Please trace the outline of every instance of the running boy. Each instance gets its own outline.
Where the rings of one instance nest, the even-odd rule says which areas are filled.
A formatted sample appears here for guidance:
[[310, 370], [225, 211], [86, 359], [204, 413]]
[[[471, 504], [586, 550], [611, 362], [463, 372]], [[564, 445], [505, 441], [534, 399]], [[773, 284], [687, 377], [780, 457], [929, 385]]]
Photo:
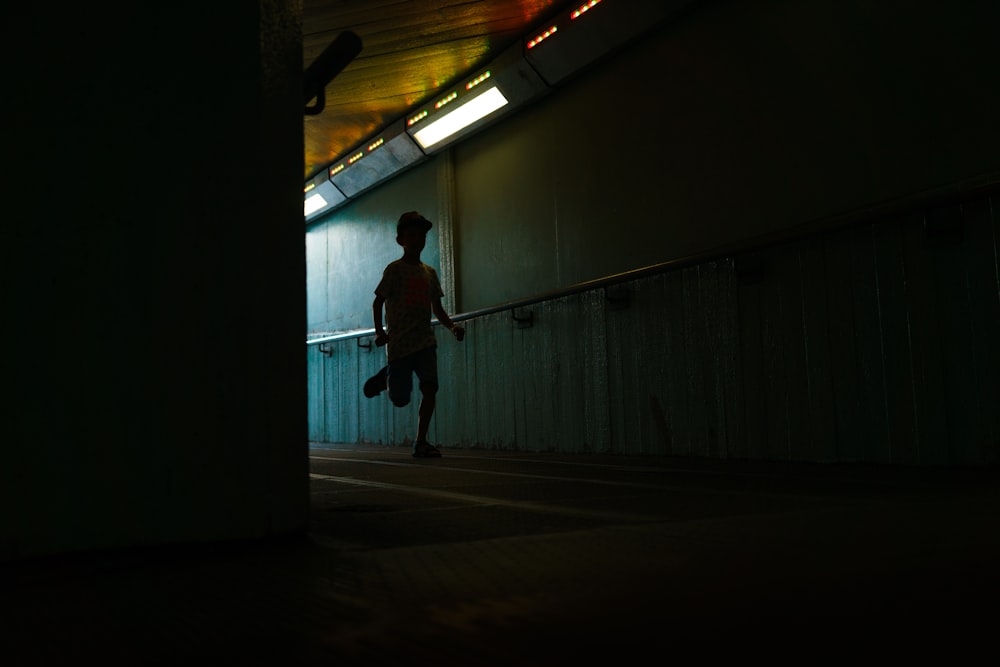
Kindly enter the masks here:
[[[417, 376], [421, 393], [416, 438], [413, 447], [413, 456], [420, 458], [441, 457], [441, 451], [427, 441], [428, 430], [435, 407], [438, 387], [436, 341], [431, 325], [431, 314], [460, 341], [464, 338], [465, 328], [452, 322], [441, 303], [443, 293], [436, 271], [421, 261], [420, 256], [426, 242], [426, 235], [433, 225], [416, 211], [401, 214], [397, 224], [396, 242], [403, 247], [403, 256], [386, 267], [381, 281], [376, 288], [373, 309], [376, 346], [387, 346], [387, 365], [365, 383], [364, 394], [371, 399], [387, 388], [390, 400], [397, 407], [407, 406], [411, 400], [413, 374]], [[383, 328], [383, 306], [389, 332]]]

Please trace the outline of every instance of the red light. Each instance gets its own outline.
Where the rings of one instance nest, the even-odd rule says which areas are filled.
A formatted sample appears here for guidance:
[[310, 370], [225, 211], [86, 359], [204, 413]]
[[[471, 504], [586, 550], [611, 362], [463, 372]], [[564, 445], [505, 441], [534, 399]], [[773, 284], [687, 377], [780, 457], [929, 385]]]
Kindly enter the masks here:
[[559, 29], [554, 25], [545, 31], [528, 42], [527, 46], [529, 49], [532, 48], [552, 35]]
[[408, 126], [411, 126], [424, 118], [428, 115], [428, 110], [422, 110], [422, 111], [408, 120]]
[[571, 19], [575, 19], [582, 15], [590, 9], [598, 4], [602, 0], [590, 0], [590, 1], [582, 5], [575, 10], [571, 15]]

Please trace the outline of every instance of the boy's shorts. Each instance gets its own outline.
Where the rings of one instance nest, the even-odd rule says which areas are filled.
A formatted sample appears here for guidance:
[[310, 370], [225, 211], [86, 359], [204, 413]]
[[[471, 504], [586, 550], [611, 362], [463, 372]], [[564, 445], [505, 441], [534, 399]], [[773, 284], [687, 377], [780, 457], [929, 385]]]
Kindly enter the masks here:
[[387, 371], [387, 387], [390, 400], [397, 406], [401, 407], [409, 403], [413, 385], [412, 381], [413, 373], [418, 377], [420, 391], [431, 389], [436, 391], [438, 387], [437, 358], [435, 345], [398, 359], [388, 362]]

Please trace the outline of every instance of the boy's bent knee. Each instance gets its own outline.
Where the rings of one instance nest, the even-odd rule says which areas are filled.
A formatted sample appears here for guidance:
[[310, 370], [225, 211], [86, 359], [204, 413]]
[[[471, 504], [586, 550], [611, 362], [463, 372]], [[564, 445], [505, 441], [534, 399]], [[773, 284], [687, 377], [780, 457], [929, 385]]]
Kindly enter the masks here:
[[404, 407], [410, 403], [410, 395], [398, 396], [393, 396], [390, 394], [389, 398], [395, 406], [400, 408]]

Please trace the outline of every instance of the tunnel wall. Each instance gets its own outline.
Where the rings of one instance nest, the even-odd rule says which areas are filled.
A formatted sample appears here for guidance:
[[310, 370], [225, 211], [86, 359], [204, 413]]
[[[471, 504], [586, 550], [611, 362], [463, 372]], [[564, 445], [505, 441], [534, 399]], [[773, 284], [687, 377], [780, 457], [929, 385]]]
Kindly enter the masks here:
[[[430, 436], [441, 445], [575, 453], [605, 453], [792, 461], [892, 463], [910, 465], [978, 465], [1000, 463], [1000, 352], [994, 342], [1000, 339], [1000, 190], [996, 190], [807, 238], [678, 268], [468, 320], [466, 341], [459, 343], [438, 328], [442, 388]], [[311, 439], [318, 442], [403, 444], [414, 436], [416, 405], [395, 410], [384, 396], [364, 399], [360, 384], [385, 363], [382, 351], [366, 336], [309, 348]]]

